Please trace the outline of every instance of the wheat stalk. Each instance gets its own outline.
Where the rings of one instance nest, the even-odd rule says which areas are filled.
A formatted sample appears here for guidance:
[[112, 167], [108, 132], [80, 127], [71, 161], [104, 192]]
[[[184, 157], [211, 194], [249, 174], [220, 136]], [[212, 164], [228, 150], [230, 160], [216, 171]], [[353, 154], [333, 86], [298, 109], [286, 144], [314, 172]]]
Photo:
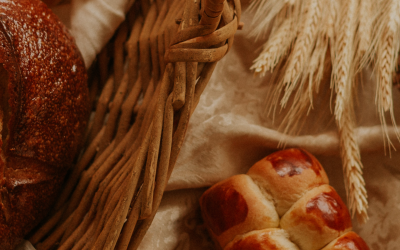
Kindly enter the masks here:
[[342, 3], [339, 20], [335, 30], [337, 37], [333, 62], [332, 85], [336, 92], [336, 100], [334, 112], [339, 132], [339, 136], [341, 147], [341, 153], [343, 164], [343, 168], [345, 179], [345, 184], [347, 193], [349, 208], [353, 215], [356, 213], [359, 221], [363, 222], [367, 220], [367, 209], [368, 205], [364, 183], [362, 175], [362, 164], [358, 145], [356, 142], [354, 131], [354, 116], [351, 114], [354, 112], [352, 102], [353, 80], [355, 76], [354, 59], [355, 38], [355, 33], [357, 25], [356, 15], [357, 11], [357, 0], [350, 0], [348, 1], [342, 1]]
[[353, 217], [356, 213], [359, 222], [364, 223], [367, 221], [368, 217], [367, 211], [368, 205], [367, 196], [367, 192], [365, 188], [365, 183], [362, 174], [362, 169], [363, 167], [360, 158], [360, 151], [356, 139], [354, 128], [355, 128], [354, 121], [354, 111], [351, 107], [349, 110], [343, 113], [342, 122], [339, 126], [339, 130], [340, 150], [344, 168], [345, 182], [345, 186], [348, 199], [348, 205]]
[[351, 78], [353, 73], [351, 67], [353, 59], [352, 54], [354, 43], [354, 35], [356, 27], [355, 16], [357, 5], [355, 0], [349, 0], [344, 3], [340, 11], [342, 15], [339, 17], [339, 21], [336, 27], [335, 33], [337, 34], [337, 39], [334, 50], [332, 79], [331, 84], [337, 94], [334, 115], [340, 124], [343, 116], [343, 111], [345, 108], [345, 101], [351, 97]]

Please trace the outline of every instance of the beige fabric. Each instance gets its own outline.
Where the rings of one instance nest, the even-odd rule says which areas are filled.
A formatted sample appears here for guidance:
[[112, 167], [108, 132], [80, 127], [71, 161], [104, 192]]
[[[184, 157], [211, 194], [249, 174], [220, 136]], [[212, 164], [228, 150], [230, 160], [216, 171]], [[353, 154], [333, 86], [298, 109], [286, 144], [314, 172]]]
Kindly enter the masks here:
[[58, 5], [52, 8], [55, 13], [59, 16], [62, 21], [70, 30], [76, 39], [76, 43], [79, 48], [80, 49], [87, 68], [91, 65], [96, 56], [110, 39], [120, 24], [124, 21], [126, 13], [134, 2], [134, 0], [71, 0], [71, 3]]
[[[238, 31], [233, 47], [227, 56], [220, 61], [191, 119], [185, 142], [169, 184], [159, 211], [140, 247], [141, 250], [204, 249], [213, 249], [202, 226], [198, 206], [198, 199], [206, 187], [235, 174], [245, 173], [251, 165], [269, 153], [275, 151], [282, 140], [286, 142], [287, 147], [302, 147], [316, 155], [326, 170], [332, 186], [345, 198], [345, 193], [340, 159], [338, 153], [338, 139], [335, 126], [330, 112], [329, 101], [321, 101], [315, 105], [305, 126], [305, 131], [299, 136], [288, 136], [277, 132], [280, 116], [274, 121], [263, 116], [265, 98], [269, 90], [267, 78], [255, 78], [249, 69], [258, 52], [263, 41], [257, 42], [247, 36], [251, 28], [251, 14], [244, 12], [243, 19], [245, 26], [243, 31]], [[369, 213], [371, 220], [365, 225], [359, 226], [355, 222], [355, 229], [366, 241], [372, 250], [396, 250], [400, 244], [399, 232], [400, 228], [400, 191], [400, 166], [400, 153], [391, 149], [391, 158], [388, 149], [384, 150], [384, 145], [382, 132], [374, 103], [375, 87], [370, 77], [371, 72], [367, 72], [364, 77], [365, 83], [359, 89], [357, 116], [359, 126], [357, 130], [358, 140], [361, 148], [370, 205]], [[85, 64], [89, 66], [99, 51], [110, 38], [116, 28], [122, 21], [130, 1], [122, 0], [72, 0], [72, 4], [54, 8], [70, 28], [85, 59]], [[395, 117], [400, 121], [399, 103], [400, 99], [399, 91], [394, 90]], [[394, 128], [389, 129], [395, 147], [400, 150], [400, 146], [394, 134]], [[330, 86], [324, 86], [326, 91]]]

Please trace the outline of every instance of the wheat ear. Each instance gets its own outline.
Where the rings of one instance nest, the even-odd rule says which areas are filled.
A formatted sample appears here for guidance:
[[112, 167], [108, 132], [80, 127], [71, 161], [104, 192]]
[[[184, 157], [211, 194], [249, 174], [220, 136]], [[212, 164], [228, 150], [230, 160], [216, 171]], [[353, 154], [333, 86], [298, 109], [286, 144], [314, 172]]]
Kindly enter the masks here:
[[360, 222], [364, 222], [368, 219], [367, 210], [368, 206], [365, 185], [362, 175], [362, 166], [359, 148], [356, 139], [354, 131], [354, 109], [352, 103], [353, 80], [355, 75], [355, 70], [353, 62], [354, 56], [353, 52], [355, 47], [355, 33], [357, 26], [357, 14], [358, 0], [343, 0], [339, 16], [338, 22], [335, 28], [337, 37], [335, 44], [333, 64], [332, 81], [333, 86], [336, 92], [336, 100], [334, 113], [338, 127], [342, 161], [349, 208], [352, 214], [356, 214]]
[[[375, 3], [371, 0], [359, 0], [359, 12], [358, 29], [356, 35], [356, 39], [358, 42], [358, 46], [356, 54], [356, 63], [360, 64], [362, 59], [368, 50], [371, 44], [372, 37], [373, 17], [373, 10]], [[366, 65], [360, 65], [356, 67], [360, 69]]]
[[336, 1], [326, 0], [328, 1], [320, 1], [318, 2], [327, 8], [323, 8], [322, 16], [327, 17], [322, 19], [321, 20], [321, 26], [319, 30], [318, 39], [315, 45], [313, 53], [311, 56], [310, 61], [307, 72], [309, 84], [309, 96], [311, 108], [313, 108], [313, 99], [312, 97], [313, 93], [318, 93], [319, 87], [320, 84], [324, 75], [324, 70], [328, 63], [331, 68], [331, 62], [326, 62], [326, 56], [328, 52], [328, 48], [334, 46], [334, 30], [337, 11]]
[[317, 0], [308, 0], [303, 4], [302, 15], [305, 19], [301, 21], [301, 29], [296, 41], [294, 47], [288, 60], [288, 63], [284, 74], [283, 83], [285, 86], [285, 93], [281, 101], [281, 106], [284, 107], [287, 103], [291, 94], [296, 87], [297, 84], [301, 79], [306, 63], [310, 57], [315, 42], [321, 15], [321, 10]]
[[253, 28], [249, 35], [256, 38], [261, 37], [267, 33], [268, 28], [272, 23], [275, 17], [285, 8], [287, 8], [294, 4], [293, 0], [272, 1], [270, 0], [256, 0], [251, 3], [249, 7], [249, 11], [254, 13], [252, 24]]
[[[377, 78], [377, 84], [376, 101], [382, 125], [383, 125], [386, 139], [390, 143], [385, 117], [385, 112], [390, 112], [392, 122], [395, 126], [396, 123], [394, 119], [392, 89], [393, 81], [392, 77], [396, 69], [400, 44], [399, 40], [400, 38], [400, 18], [399, 14], [400, 10], [400, 0], [391, 0], [385, 9], [388, 11], [384, 16], [388, 20], [381, 23], [384, 25], [380, 29], [384, 32], [381, 34], [377, 52], [377, 67], [378, 71]], [[397, 129], [397, 136], [399, 136]]]
[[361, 162], [360, 151], [357, 142], [354, 127], [355, 129], [354, 118], [354, 111], [352, 107], [349, 110], [343, 113], [342, 124], [339, 124], [339, 130], [340, 150], [344, 168], [345, 184], [348, 201], [348, 205], [353, 217], [356, 215], [359, 222], [364, 224], [368, 219], [367, 209], [368, 209], [367, 193], [364, 180], [362, 174], [362, 169], [363, 167]]
[[265, 44], [262, 51], [255, 61], [251, 68], [257, 74], [261, 74], [261, 76], [264, 76], [266, 72], [271, 71], [275, 68], [282, 56], [286, 54], [290, 47], [291, 43], [295, 36], [295, 32], [291, 30], [292, 23], [294, 19], [293, 16], [283, 21], [283, 23], [271, 34], [269, 39]]

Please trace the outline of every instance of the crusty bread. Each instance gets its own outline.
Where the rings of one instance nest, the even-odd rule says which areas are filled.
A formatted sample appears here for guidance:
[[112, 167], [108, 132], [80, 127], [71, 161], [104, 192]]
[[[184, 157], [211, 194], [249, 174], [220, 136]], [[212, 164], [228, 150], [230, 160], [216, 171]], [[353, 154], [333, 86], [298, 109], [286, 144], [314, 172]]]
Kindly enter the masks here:
[[[276, 249], [283, 249], [318, 250], [329, 244], [335, 247], [333, 240], [348, 233], [352, 229], [351, 218], [346, 206], [329, 182], [326, 173], [316, 158], [304, 150], [300, 149], [289, 149], [277, 152], [266, 157], [251, 167], [246, 175], [236, 175], [216, 184], [204, 193], [200, 200], [201, 207], [204, 221], [218, 249], [230, 250], [249, 249], [265, 250]], [[277, 224], [275, 219], [271, 221], [270, 217], [280, 216], [279, 226], [266, 226], [265, 218], [269, 216], [268, 222], [272, 221]], [[354, 250], [369, 250], [366, 245]], [[329, 248], [323, 250], [340, 249], [342, 248]]]
[[86, 125], [89, 112], [89, 104], [86, 69], [84, 63], [72, 37], [54, 14], [40, 0], [2, 0], [0, 4], [0, 126], [1, 131], [0, 144], [0, 250], [13, 249], [32, 228], [47, 215], [61, 188], [63, 179], [75, 156]]

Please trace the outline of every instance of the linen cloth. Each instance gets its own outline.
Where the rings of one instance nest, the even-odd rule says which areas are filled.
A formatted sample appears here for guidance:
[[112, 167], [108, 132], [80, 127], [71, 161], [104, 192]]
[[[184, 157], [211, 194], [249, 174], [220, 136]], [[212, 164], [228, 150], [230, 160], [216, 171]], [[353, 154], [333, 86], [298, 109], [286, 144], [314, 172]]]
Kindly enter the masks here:
[[[139, 249], [144, 250], [181, 250], [214, 249], [203, 226], [199, 210], [198, 199], [208, 186], [236, 174], [245, 173], [254, 163], [283, 146], [287, 147], [302, 147], [315, 155], [324, 167], [330, 179], [330, 183], [345, 201], [345, 191], [340, 157], [338, 136], [329, 101], [315, 99], [317, 104], [308, 117], [300, 136], [291, 136], [280, 133], [278, 128], [284, 113], [278, 110], [275, 119], [265, 115], [266, 106], [265, 102], [272, 84], [267, 77], [254, 77], [249, 68], [260, 51], [263, 41], [256, 42], [248, 35], [251, 28], [251, 13], [247, 13], [245, 2], [242, 20], [245, 24], [243, 31], [238, 31], [231, 51], [218, 63], [213, 75], [201, 98], [199, 105], [191, 118], [185, 141], [158, 212]], [[371, 72], [364, 72], [364, 83], [358, 88], [357, 117], [357, 138], [361, 149], [364, 168], [364, 175], [369, 196], [369, 211], [370, 220], [363, 226], [354, 221], [354, 230], [364, 238], [372, 250], [396, 250], [400, 244], [398, 233], [400, 229], [400, 197], [400, 153], [385, 146], [385, 142], [374, 102], [376, 86]], [[108, 41], [122, 20], [132, 1], [122, 0], [73, 0], [70, 3], [54, 7], [54, 11], [70, 29], [82, 53], [87, 67], [91, 64], [96, 55]], [[395, 110], [395, 117], [400, 120], [399, 102], [400, 98], [398, 91], [393, 89]], [[395, 128], [389, 127], [389, 134], [396, 149], [400, 149], [395, 133]], [[25, 244], [18, 250], [33, 250], [32, 246]], [[321, 93], [330, 91], [329, 86], [322, 86]]]

